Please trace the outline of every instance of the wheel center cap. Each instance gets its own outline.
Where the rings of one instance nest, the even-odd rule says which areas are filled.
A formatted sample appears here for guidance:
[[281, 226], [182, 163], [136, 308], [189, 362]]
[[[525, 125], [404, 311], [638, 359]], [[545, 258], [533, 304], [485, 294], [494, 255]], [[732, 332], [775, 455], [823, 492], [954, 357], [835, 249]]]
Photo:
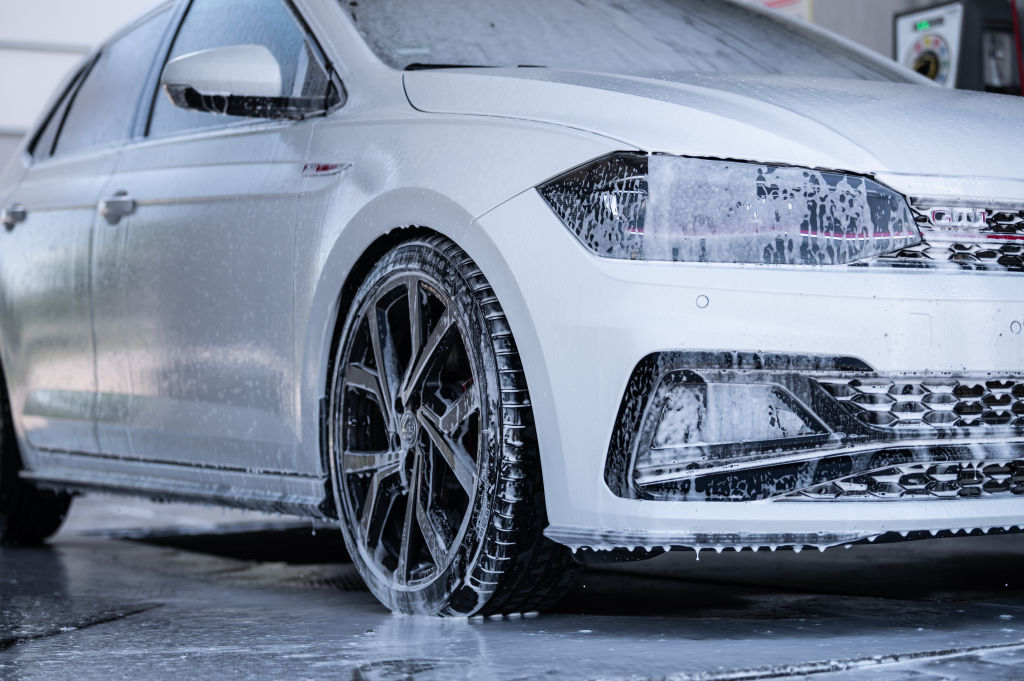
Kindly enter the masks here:
[[418, 433], [418, 425], [415, 417], [411, 412], [407, 412], [400, 418], [399, 430], [399, 434], [403, 451], [409, 451], [414, 447]]

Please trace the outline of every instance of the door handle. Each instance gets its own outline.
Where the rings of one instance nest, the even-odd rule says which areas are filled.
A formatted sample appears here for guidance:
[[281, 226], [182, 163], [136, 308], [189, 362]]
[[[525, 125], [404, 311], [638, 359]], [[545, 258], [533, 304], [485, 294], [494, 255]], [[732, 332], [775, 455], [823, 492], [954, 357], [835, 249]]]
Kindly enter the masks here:
[[27, 209], [21, 204], [15, 203], [3, 211], [0, 221], [9, 232], [18, 224], [25, 221], [28, 215]]
[[121, 190], [116, 192], [110, 197], [101, 201], [98, 208], [100, 213], [110, 225], [117, 225], [121, 219], [134, 213], [136, 209], [137, 205], [136, 201], [129, 197], [127, 191]]

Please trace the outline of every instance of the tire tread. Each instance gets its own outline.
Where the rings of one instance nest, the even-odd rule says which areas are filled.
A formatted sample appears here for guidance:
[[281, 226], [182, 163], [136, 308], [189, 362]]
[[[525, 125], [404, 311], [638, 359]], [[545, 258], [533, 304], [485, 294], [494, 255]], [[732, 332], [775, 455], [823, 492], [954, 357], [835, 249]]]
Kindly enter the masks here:
[[533, 430], [532, 409], [525, 375], [511, 329], [497, 296], [480, 270], [466, 253], [446, 238], [438, 236], [426, 239], [424, 243], [440, 252], [464, 274], [482, 312], [498, 364], [497, 371], [501, 385], [502, 404], [500, 416], [503, 430], [495, 504], [477, 568], [469, 578], [479, 588], [485, 585], [491, 588], [490, 595], [479, 609], [471, 614], [490, 616], [542, 611], [550, 608], [569, 590], [580, 570], [569, 549], [550, 540], [542, 534], [547, 522], [539, 455]]

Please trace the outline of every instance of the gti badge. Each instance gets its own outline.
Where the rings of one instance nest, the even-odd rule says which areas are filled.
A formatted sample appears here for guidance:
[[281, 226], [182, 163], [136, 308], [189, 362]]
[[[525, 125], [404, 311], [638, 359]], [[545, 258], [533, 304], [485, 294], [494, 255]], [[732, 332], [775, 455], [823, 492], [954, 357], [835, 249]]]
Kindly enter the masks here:
[[931, 223], [934, 227], [956, 231], [977, 230], [987, 228], [988, 211], [972, 208], [959, 208], [939, 207], [932, 208], [928, 214]]

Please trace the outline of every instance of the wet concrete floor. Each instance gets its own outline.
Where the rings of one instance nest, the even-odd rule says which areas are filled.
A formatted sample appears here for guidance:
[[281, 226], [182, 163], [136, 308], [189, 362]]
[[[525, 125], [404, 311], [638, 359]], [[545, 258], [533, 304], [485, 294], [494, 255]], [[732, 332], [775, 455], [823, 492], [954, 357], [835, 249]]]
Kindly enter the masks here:
[[77, 499], [66, 528], [45, 548], [0, 551], [0, 680], [248, 678], [387, 680], [523, 679], [726, 680], [807, 677], [827, 680], [936, 681], [940, 679], [1024, 680], [1024, 536], [970, 537], [804, 553], [749, 554], [675, 554], [643, 563], [588, 568], [576, 588], [554, 611], [529, 618], [493, 620], [437, 620], [387, 614], [365, 590], [345, 556], [336, 530], [320, 527], [314, 535], [308, 522], [236, 512], [88, 497]]

